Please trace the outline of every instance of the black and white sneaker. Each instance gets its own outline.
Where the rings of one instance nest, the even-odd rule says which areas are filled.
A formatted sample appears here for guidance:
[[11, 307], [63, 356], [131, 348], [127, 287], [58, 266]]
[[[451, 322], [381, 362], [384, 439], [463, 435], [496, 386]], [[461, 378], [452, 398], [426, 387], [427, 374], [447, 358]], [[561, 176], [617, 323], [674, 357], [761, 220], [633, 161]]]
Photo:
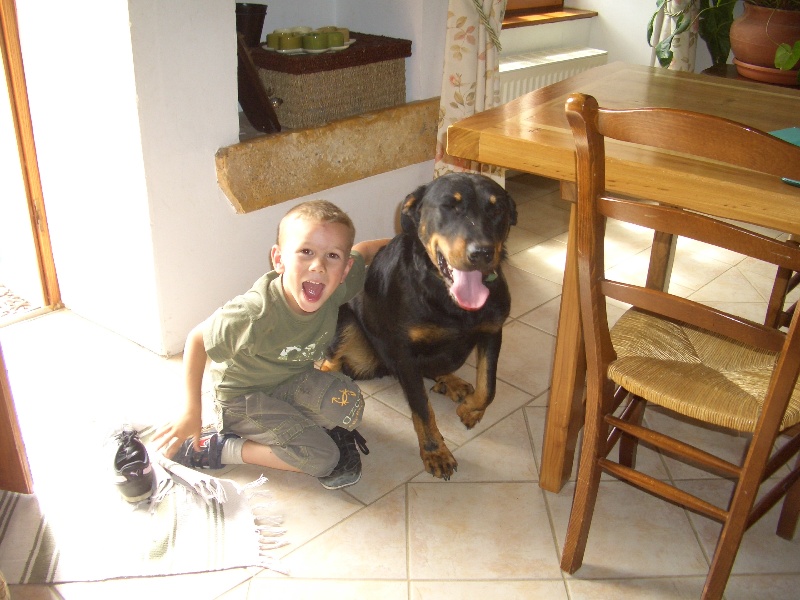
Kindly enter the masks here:
[[155, 489], [156, 480], [152, 465], [145, 447], [139, 438], [138, 431], [126, 429], [115, 436], [119, 444], [114, 459], [115, 485], [124, 499], [133, 504], [150, 498]]
[[357, 430], [349, 431], [341, 427], [337, 427], [326, 431], [336, 444], [340, 452], [340, 459], [333, 471], [329, 475], [317, 478], [326, 489], [338, 489], [352, 485], [358, 482], [361, 477], [362, 468], [359, 450], [365, 455], [369, 454], [365, 439]]

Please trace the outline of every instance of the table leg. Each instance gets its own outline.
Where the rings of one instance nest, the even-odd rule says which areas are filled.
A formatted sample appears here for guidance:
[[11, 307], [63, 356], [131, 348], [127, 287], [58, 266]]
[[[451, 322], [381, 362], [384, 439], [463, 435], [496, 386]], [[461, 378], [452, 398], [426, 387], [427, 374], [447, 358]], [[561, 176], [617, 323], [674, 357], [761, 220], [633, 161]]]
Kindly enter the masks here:
[[584, 420], [584, 394], [586, 365], [579, 308], [576, 253], [576, 205], [572, 203], [571, 208], [566, 258], [550, 395], [545, 428], [539, 486], [547, 491], [558, 492], [570, 476], [577, 439]]

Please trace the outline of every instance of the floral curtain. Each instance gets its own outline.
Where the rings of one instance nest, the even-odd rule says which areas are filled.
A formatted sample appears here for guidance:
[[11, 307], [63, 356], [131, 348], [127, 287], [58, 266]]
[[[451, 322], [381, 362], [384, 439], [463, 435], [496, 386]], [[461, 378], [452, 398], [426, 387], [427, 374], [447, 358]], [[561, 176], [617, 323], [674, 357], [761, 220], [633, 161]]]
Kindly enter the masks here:
[[451, 124], [473, 114], [500, 104], [499, 65], [499, 36], [507, 0], [449, 0], [444, 64], [434, 172], [435, 177], [451, 172], [466, 171], [482, 173], [493, 177], [502, 185], [504, 178], [504, 169], [446, 155], [446, 131]]
[[[668, 69], [674, 70], [694, 72], [698, 37], [698, 10], [695, 4], [691, 9], [692, 25], [685, 31], [674, 38], [671, 46], [674, 56]], [[695, 0], [669, 0], [661, 10], [654, 25], [654, 36], [653, 45], [670, 35], [674, 28], [674, 19], [665, 18], [665, 13], [669, 14], [682, 9], [688, 4], [692, 4]], [[658, 63], [654, 52], [651, 57], [651, 67]]]

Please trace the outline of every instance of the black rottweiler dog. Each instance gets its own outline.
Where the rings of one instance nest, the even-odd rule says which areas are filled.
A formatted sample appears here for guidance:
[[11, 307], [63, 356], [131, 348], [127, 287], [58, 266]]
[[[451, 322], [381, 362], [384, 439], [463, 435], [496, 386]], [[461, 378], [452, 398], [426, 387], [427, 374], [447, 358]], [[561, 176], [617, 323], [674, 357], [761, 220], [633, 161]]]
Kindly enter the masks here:
[[[323, 369], [340, 370], [357, 380], [391, 375], [398, 378], [411, 409], [421, 456], [427, 472], [449, 480], [458, 463], [444, 443], [425, 389], [423, 376], [437, 381], [432, 390], [444, 394], [459, 404], [456, 412], [467, 429], [476, 425], [495, 396], [497, 363], [502, 341], [502, 328], [510, 309], [510, 294], [500, 266], [506, 254], [504, 245], [511, 226], [516, 223], [516, 204], [503, 188], [491, 179], [480, 175], [456, 173], [443, 176], [407, 195], [401, 211], [401, 233], [376, 255], [368, 270], [364, 291], [340, 309], [337, 332]], [[476, 348], [477, 374], [475, 387], [453, 374], [465, 361]]]

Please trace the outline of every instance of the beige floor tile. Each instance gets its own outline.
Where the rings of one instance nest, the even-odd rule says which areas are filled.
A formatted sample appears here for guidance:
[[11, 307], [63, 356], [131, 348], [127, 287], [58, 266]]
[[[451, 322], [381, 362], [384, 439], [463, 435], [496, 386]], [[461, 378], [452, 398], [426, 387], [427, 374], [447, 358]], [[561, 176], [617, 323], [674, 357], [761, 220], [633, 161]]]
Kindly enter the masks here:
[[529, 312], [518, 318], [518, 320], [553, 336], [557, 334], [561, 303], [561, 296], [559, 295], [548, 302]]
[[326, 490], [317, 479], [305, 474], [271, 470], [249, 465], [241, 465], [226, 476], [242, 484], [254, 480], [262, 473], [268, 477], [268, 481], [265, 485], [274, 503], [274, 512], [283, 518], [283, 527], [287, 530], [283, 537], [287, 543], [285, 547], [275, 550], [274, 556], [279, 558], [284, 556], [356, 512], [363, 508], [363, 504], [342, 490]]
[[[796, 536], [792, 542], [779, 537], [775, 533], [780, 512], [780, 504], [768, 512], [763, 518], [749, 528], [743, 538], [733, 569], [733, 574], [775, 573], [790, 574], [800, 574], [800, 536]], [[713, 480], [679, 482], [680, 488], [722, 507], [727, 507], [732, 490], [732, 485], [729, 481]], [[721, 528], [720, 524], [715, 521], [690, 513], [690, 517], [709, 556], [713, 554]]]
[[62, 598], [53, 586], [37, 585], [8, 585], [9, 591], [13, 600], [62, 600]]
[[231, 570], [164, 577], [134, 578], [111, 580], [100, 582], [76, 583], [63, 584], [55, 586], [58, 592], [64, 600], [107, 600], [112, 598], [118, 600], [138, 600], [142, 598], [192, 598], [198, 600], [212, 600], [232, 589], [254, 576], [258, 571], [254, 569], [231, 569]]
[[552, 237], [568, 230], [569, 222], [568, 204], [558, 199], [558, 192], [547, 195], [558, 200], [559, 204], [548, 202], [531, 202], [518, 205], [517, 227], [547, 238]]
[[511, 296], [511, 308], [510, 317], [517, 317], [560, 297], [561, 291], [561, 285], [552, 282], [525, 271], [509, 265], [504, 268], [503, 272], [508, 283]]
[[524, 391], [533, 396], [537, 396], [549, 388], [552, 370], [555, 341], [554, 337], [518, 321], [505, 325], [503, 332], [503, 346], [500, 356], [498, 367], [498, 378]]
[[535, 483], [451, 483], [447, 485], [413, 483], [408, 485], [409, 519], [409, 555], [410, 579], [417, 580], [556, 579], [560, 577], [549, 521], [541, 491]]
[[676, 251], [671, 278], [671, 282], [693, 290], [697, 290], [715, 279], [731, 268], [728, 264], [714, 258], [694, 254], [684, 251], [679, 247]]
[[760, 600], [786, 600], [797, 597], [800, 589], [800, 574], [772, 575], [732, 575], [728, 582], [725, 592], [725, 600], [751, 600], [756, 598]]
[[567, 579], [567, 585], [570, 591], [570, 600], [696, 600], [701, 595], [705, 579], [700, 577], [668, 578], [591, 580]]
[[[459, 483], [474, 482], [534, 481], [538, 480], [538, 473], [534, 460], [529, 434], [521, 408], [456, 449], [453, 453], [458, 462], [458, 470], [451, 480]], [[411, 481], [418, 482], [443, 481], [432, 479], [429, 474], [423, 473]]]
[[333, 527], [284, 558], [282, 564], [291, 578], [336, 579], [405, 579], [407, 575], [406, 554], [406, 492], [404, 487], [400, 487]]
[[693, 300], [699, 302], [722, 301], [730, 301], [755, 303], [764, 301], [763, 297], [753, 286], [740, 270], [733, 268], [724, 272], [689, 296]]
[[[582, 567], [574, 574], [574, 578], [584, 580], [706, 575], [708, 567], [685, 511], [621, 482], [615, 481], [602, 481], [600, 487]], [[562, 548], [572, 502], [574, 484], [570, 483], [557, 494], [548, 494], [547, 499], [551, 510], [560, 553]]]
[[223, 596], [218, 600], [259, 600], [267, 598], [284, 598], [294, 600], [348, 600], [359, 599], [408, 600], [408, 584], [405, 580], [399, 581], [357, 581], [288, 579], [271, 579], [255, 578], [245, 584]]
[[410, 418], [373, 398], [367, 401], [364, 419], [358, 429], [365, 438], [370, 451], [369, 455], [362, 456], [362, 477], [359, 483], [346, 489], [347, 493], [365, 503], [371, 503], [424, 470], [423, 464], [420, 458], [417, 437]]
[[508, 261], [509, 265], [539, 276], [559, 285], [562, 283], [566, 256], [566, 244], [550, 239], [542, 243], [526, 249], [509, 256]]
[[548, 238], [515, 226], [512, 226], [506, 242], [506, 248], [508, 256], [514, 254], [546, 240]]
[[459, 581], [437, 582], [412, 581], [410, 586], [412, 598], [416, 600], [473, 600], [477, 599], [490, 600], [532, 599], [541, 600], [564, 600], [568, 598], [563, 579], [542, 581], [507, 581], [473, 582]]

